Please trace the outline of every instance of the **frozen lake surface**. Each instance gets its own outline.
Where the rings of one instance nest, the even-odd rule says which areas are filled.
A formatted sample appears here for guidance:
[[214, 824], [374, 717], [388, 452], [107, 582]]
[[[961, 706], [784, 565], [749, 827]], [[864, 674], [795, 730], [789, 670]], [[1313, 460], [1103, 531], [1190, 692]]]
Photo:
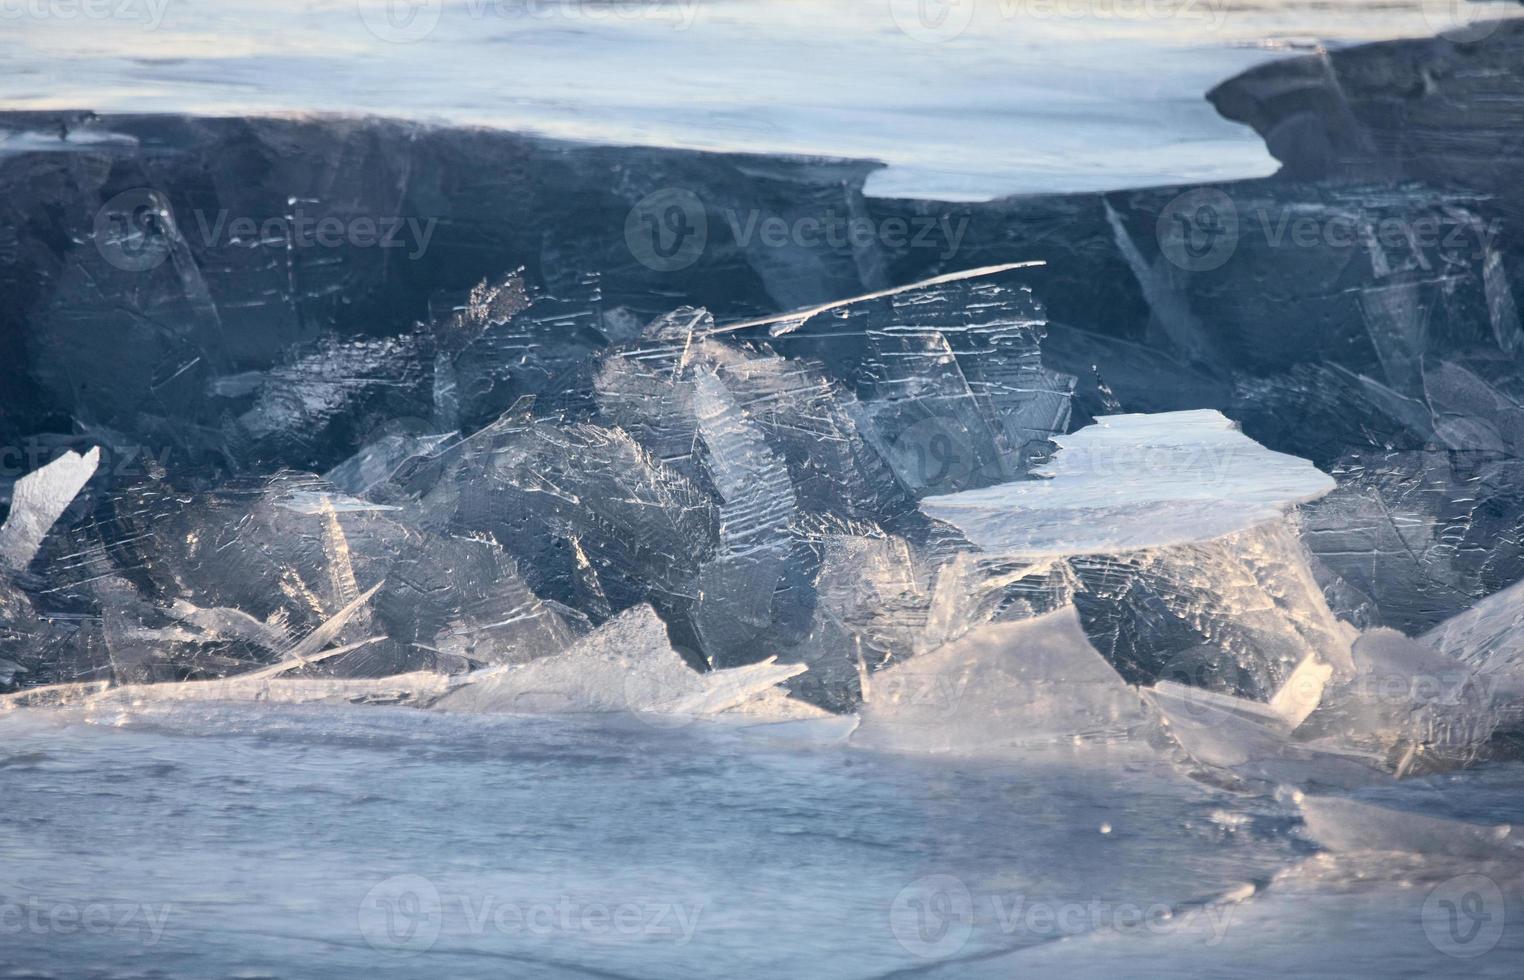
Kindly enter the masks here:
[[869, 183], [871, 194], [958, 200], [1022, 193], [1089, 191], [1264, 176], [1277, 168], [1252, 130], [1221, 119], [1203, 96], [1212, 86], [1252, 66], [1283, 54], [1393, 37], [1428, 36], [1443, 28], [1518, 11], [1517, 4], [1387, 0], [787, 0], [418, 0], [114, 0], [108, 4], [28, 0], [1, 8], [0, 61], [8, 73], [0, 107], [231, 115], [319, 111], [369, 113], [517, 129], [597, 142], [876, 158], [891, 165]]
[[[840, 744], [840, 724], [655, 726], [633, 719], [569, 720], [441, 715], [400, 708], [204, 704], [0, 715], [0, 912], [6, 976], [49, 977], [713, 977], [889, 977], [944, 964], [933, 976], [1117, 976], [1147, 957], [1154, 975], [1339, 975], [1357, 958], [1365, 975], [1514, 975], [1524, 949], [1519, 866], [1431, 857], [1329, 857], [1300, 835], [1295, 803], [1214, 791], [1145, 750], [1100, 749], [991, 765], [877, 755]], [[1387, 795], [1415, 809], [1442, 796], [1447, 812], [1486, 822], [1521, 819], [1517, 766], [1405, 783]], [[1436, 910], [1457, 876], [1483, 873], [1507, 895], [1507, 923], [1480, 958], [1456, 959], [1435, 946], [1447, 924]]]

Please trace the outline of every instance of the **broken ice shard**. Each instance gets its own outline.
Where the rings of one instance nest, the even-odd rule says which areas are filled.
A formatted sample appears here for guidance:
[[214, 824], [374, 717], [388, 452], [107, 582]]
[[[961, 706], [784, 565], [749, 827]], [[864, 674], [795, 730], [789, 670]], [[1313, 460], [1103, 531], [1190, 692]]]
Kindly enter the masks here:
[[1390, 777], [1369, 764], [1369, 759], [1335, 751], [1328, 751], [1292, 740], [1292, 724], [1270, 705], [1164, 680], [1142, 692], [1146, 700], [1158, 713], [1171, 739], [1192, 761], [1248, 784], [1352, 788], [1385, 781]]
[[[157, 483], [133, 488], [110, 499], [116, 518], [101, 529], [113, 559], [131, 567], [142, 594], [122, 581], [111, 596], [99, 595], [101, 606], [141, 607], [138, 628], [161, 630], [175, 624], [191, 632], [184, 645], [150, 644], [157, 662], [168, 660], [190, 677], [216, 676], [285, 662], [300, 667], [323, 661], [321, 673], [340, 676], [372, 676], [426, 667], [453, 671], [532, 658], [565, 649], [583, 627], [579, 616], [541, 601], [524, 580], [513, 557], [493, 538], [419, 528], [417, 504], [383, 505], [345, 495], [313, 476], [285, 473], [268, 480], [239, 479], [199, 494], [185, 496]], [[94, 592], [117, 580], [114, 576], [97, 576]], [[107, 633], [126, 638], [135, 631]]]
[[1524, 462], [1505, 454], [1422, 449], [1395, 451], [1373, 449], [1347, 453], [1330, 467], [1340, 487], [1303, 511], [1303, 537], [1312, 553], [1348, 588], [1350, 599], [1370, 622], [1414, 634], [1428, 630], [1524, 576], [1524, 540], [1518, 531], [1524, 512]]
[[744, 667], [700, 673], [685, 663], [668, 641], [666, 626], [650, 606], [640, 605], [615, 617], [564, 653], [469, 674], [437, 702], [438, 709], [459, 712], [560, 713], [625, 712], [700, 716], [717, 714], [766, 696], [780, 683], [804, 671], [805, 667], [765, 662]]
[[452, 448], [441, 460], [445, 472], [421, 499], [418, 510], [426, 527], [443, 534], [489, 536], [513, 555], [535, 595], [580, 610], [596, 624], [633, 605], [649, 602], [669, 616], [689, 608], [699, 567], [713, 554], [719, 521], [716, 504], [680, 472], [654, 458], [621, 429], [535, 417], [520, 407]]
[[1524, 856], [1524, 841], [1510, 824], [1484, 824], [1392, 808], [1370, 800], [1336, 796], [1306, 795], [1300, 802], [1307, 834], [1321, 846], [1335, 852], [1390, 851], [1481, 861], [1497, 860], [1516, 861]]
[[357, 453], [324, 474], [324, 479], [348, 494], [364, 497], [386, 482], [393, 479], [408, 461], [430, 455], [454, 438], [456, 434], [450, 433], [413, 435], [398, 433], [388, 434], [362, 447]]
[[1366, 632], [1353, 644], [1354, 677], [1323, 692], [1322, 702], [1296, 733], [1299, 739], [1339, 750], [1365, 753], [1373, 765], [1400, 776], [1456, 768], [1478, 759], [1499, 723], [1499, 714], [1493, 700], [1494, 693], [1472, 667], [1392, 630], [1378, 629]]
[[1247, 438], [1232, 421], [1212, 409], [1144, 415], [1103, 416], [1094, 424], [1067, 436], [1054, 436], [1061, 450], [1034, 472], [1039, 478], [922, 500], [923, 512], [957, 526], [973, 543], [992, 553], [1029, 556], [1120, 552], [1204, 541], [1282, 518], [1290, 506], [1315, 499], [1334, 489], [1334, 481], [1304, 460], [1270, 451]]
[[1182, 673], [1193, 683], [1268, 702], [1308, 657], [1348, 674], [1349, 631], [1335, 620], [1291, 530], [1283, 525], [1289, 508], [1332, 490], [1333, 482], [1305, 461], [1263, 449], [1215, 410], [1106, 417], [1072, 435], [1056, 437], [1058, 452], [1029, 479], [920, 502], [927, 515], [950, 522], [990, 555], [1014, 558], [1064, 557], [1082, 585], [1074, 593], [1089, 634], [1129, 681], [1141, 682]]
[[84, 455], [70, 452], [20, 479], [14, 484], [9, 513], [0, 531], [0, 574], [24, 571], [38, 551], [45, 536], [95, 472], [100, 460], [100, 451], [97, 446]]
[[1475, 682], [1488, 694], [1500, 713], [1498, 725], [1516, 732], [1524, 731], [1524, 583], [1518, 583], [1483, 600], [1470, 609], [1442, 623], [1419, 638], [1428, 646], [1452, 662], [1463, 664], [1474, 673]]
[[906, 490], [918, 496], [985, 485], [1019, 475], [1044, 439], [1067, 428], [1074, 378], [1043, 367], [1039, 350], [1047, 319], [1029, 290], [992, 278], [943, 278], [803, 313], [795, 319], [777, 318], [768, 340], [781, 354], [818, 361], [856, 397], [853, 414]]
[[862, 723], [852, 742], [868, 747], [974, 756], [999, 756], [1033, 744], [1119, 739], [1140, 729], [1149, 719], [1137, 694], [1088, 642], [1073, 606], [1027, 620], [985, 625], [940, 648], [878, 672], [866, 680]]

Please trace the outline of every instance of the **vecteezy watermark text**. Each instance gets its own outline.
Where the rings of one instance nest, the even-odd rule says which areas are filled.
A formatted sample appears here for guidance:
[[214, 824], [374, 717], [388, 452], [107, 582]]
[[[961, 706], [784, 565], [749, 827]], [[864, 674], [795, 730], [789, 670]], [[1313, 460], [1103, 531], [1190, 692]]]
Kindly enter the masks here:
[[96, 212], [92, 241], [104, 259], [119, 270], [135, 272], [153, 270], [194, 240], [203, 248], [232, 247], [270, 247], [286, 249], [339, 248], [399, 250], [412, 261], [425, 255], [438, 224], [438, 219], [413, 216], [364, 214], [340, 216], [328, 213], [313, 213], [299, 204], [286, 214], [266, 216], [235, 215], [225, 208], [212, 213], [201, 209], [191, 210], [189, 223], [178, 217], [164, 193], [146, 188], [135, 188], [115, 195]]
[[978, 19], [983, 27], [994, 25], [997, 30], [1010, 29], [1022, 20], [1111, 21], [1133, 21], [1182, 19], [1206, 24], [1215, 31], [1224, 22], [1228, 7], [1224, 0], [887, 0], [892, 20], [904, 34], [918, 41], [934, 44], [950, 41], [966, 33]]
[[[957, 254], [969, 224], [969, 216], [927, 215], [876, 217], [847, 213], [830, 207], [819, 213], [780, 215], [756, 209], [721, 208], [714, 212], [718, 225], [729, 231], [731, 241], [740, 249], [864, 249], [878, 245], [892, 250], [929, 249], [943, 262]], [[625, 222], [626, 245], [634, 257], [649, 268], [663, 272], [679, 271], [696, 263], [711, 242], [710, 211], [698, 194], [684, 188], [663, 188], [646, 195], [631, 208]]]
[[896, 895], [889, 909], [889, 928], [901, 947], [918, 958], [941, 959], [957, 954], [967, 942], [977, 925], [984, 931], [996, 930], [1001, 935], [1044, 939], [1098, 932], [1145, 934], [1181, 933], [1198, 936], [1205, 945], [1216, 946], [1224, 940], [1237, 901], [1233, 899], [1178, 908], [1168, 903], [1094, 898], [1076, 901], [1031, 898], [1018, 893], [975, 894], [955, 875], [933, 874], [912, 881]]
[[39, 896], [29, 896], [23, 900], [0, 902], [0, 937], [25, 935], [48, 936], [90, 935], [135, 936], [146, 945], [155, 945], [161, 940], [173, 909], [170, 903], [155, 906], [139, 903], [53, 901]]
[[0, 0], [0, 21], [35, 20], [52, 20], [70, 22], [85, 20], [110, 21], [144, 24], [151, 32], [159, 27], [172, 0]]
[[[95, 472], [122, 478], [157, 474], [167, 470], [173, 450], [168, 447], [150, 447], [145, 445], [125, 446], [115, 449], [102, 445], [100, 462]], [[18, 478], [39, 469], [58, 458], [64, 451], [50, 440], [28, 438], [17, 444], [0, 446], [0, 477]]]
[[969, 224], [969, 217], [929, 216], [873, 218], [838, 214], [829, 208], [824, 214], [793, 217], [764, 216], [758, 211], [738, 212], [727, 209], [721, 212], [737, 244], [744, 248], [755, 242], [767, 248], [799, 247], [866, 248], [876, 244], [892, 249], [934, 249], [941, 260], [950, 259], [956, 254]]
[[406, 873], [385, 879], [368, 890], [358, 910], [358, 924], [362, 935], [373, 948], [394, 956], [418, 955], [432, 948], [448, 925], [451, 934], [525, 936], [551, 939], [578, 936], [603, 936], [647, 940], [665, 940], [679, 946], [687, 945], [696, 933], [705, 902], [623, 901], [585, 901], [566, 896], [543, 900], [506, 899], [492, 894], [444, 894], [430, 878]]
[[701, 0], [356, 0], [358, 12], [367, 29], [380, 40], [395, 43], [407, 43], [421, 40], [434, 33], [448, 6], [452, 16], [461, 15], [475, 23], [497, 18], [506, 21], [549, 21], [553, 20], [603, 22], [611, 21], [651, 23], [668, 26], [677, 31], [687, 30], [697, 18]]
[[345, 218], [328, 215], [312, 215], [298, 208], [288, 215], [257, 220], [249, 217], [232, 217], [225, 208], [211, 215], [198, 209], [193, 213], [203, 244], [210, 246], [221, 244], [284, 244], [296, 248], [336, 248], [346, 246], [361, 248], [404, 249], [409, 260], [424, 256], [438, 223], [438, 219], [409, 216], [381, 216], [363, 215]]
[[1477, 260], [1491, 253], [1504, 225], [1500, 219], [1487, 220], [1462, 209], [1423, 214], [1393, 214], [1354, 208], [1295, 205], [1241, 205], [1216, 188], [1195, 188], [1169, 201], [1156, 219], [1156, 233], [1162, 255], [1174, 266], [1190, 272], [1207, 272], [1227, 264], [1250, 231], [1269, 249], [1363, 250], [1369, 254], [1378, 278], [1404, 266], [1428, 271], [1435, 267], [1439, 256]]

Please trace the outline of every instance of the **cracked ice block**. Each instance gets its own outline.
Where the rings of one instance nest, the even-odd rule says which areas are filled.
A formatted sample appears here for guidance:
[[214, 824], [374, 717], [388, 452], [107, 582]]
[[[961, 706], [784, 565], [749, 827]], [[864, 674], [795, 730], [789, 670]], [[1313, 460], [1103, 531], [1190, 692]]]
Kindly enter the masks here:
[[1102, 416], [1095, 425], [1055, 439], [1061, 449], [1031, 479], [922, 500], [921, 509], [929, 516], [955, 525], [978, 547], [997, 554], [1038, 555], [1114, 553], [1204, 541], [1282, 518], [1291, 506], [1319, 498], [1334, 489], [1334, 481], [1304, 460], [1265, 449], [1242, 434], [1237, 425], [1213, 409], [1145, 415]]
[[1073, 606], [1027, 620], [981, 626], [949, 644], [873, 675], [868, 679], [862, 724], [853, 737], [853, 742], [867, 747], [974, 756], [997, 756], [1031, 744], [1120, 739], [1141, 728], [1150, 720], [1137, 694], [1087, 641]]

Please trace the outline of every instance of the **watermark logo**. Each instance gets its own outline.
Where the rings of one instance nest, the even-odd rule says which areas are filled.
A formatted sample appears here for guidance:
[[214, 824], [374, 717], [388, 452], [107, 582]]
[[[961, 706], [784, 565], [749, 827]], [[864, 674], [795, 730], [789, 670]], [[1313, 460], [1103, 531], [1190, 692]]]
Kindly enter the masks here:
[[637, 202], [627, 215], [625, 226], [625, 241], [632, 255], [642, 264], [655, 271], [668, 272], [680, 271], [694, 264], [703, 253], [708, 241], [708, 225], [707, 210], [701, 199], [692, 191], [676, 188], [666, 188], [651, 193]]
[[143, 187], [118, 193], [97, 211], [94, 219], [93, 242], [100, 255], [113, 267], [128, 272], [143, 272], [157, 268], [170, 256], [172, 238], [177, 234], [173, 213], [166, 195]]
[[914, 487], [933, 493], [952, 492], [966, 486], [974, 470], [975, 454], [967, 432], [953, 421], [928, 417], [904, 429], [889, 446], [889, 461], [895, 472]]
[[703, 901], [687, 903], [644, 899], [621, 901], [584, 901], [565, 895], [530, 901], [491, 894], [454, 893], [442, 895], [436, 884], [423, 876], [407, 874], [387, 878], [370, 889], [360, 906], [358, 924], [362, 935], [373, 948], [395, 958], [419, 956], [435, 947], [448, 919], [451, 936], [476, 937], [488, 934], [556, 940], [589, 937], [667, 941], [679, 946], [687, 945], [696, 933], [705, 905]]
[[[115, 447], [100, 445], [101, 458], [96, 470], [97, 474], [108, 474], [114, 478], [124, 480], [144, 477], [161, 478], [167, 472], [173, 451], [170, 446], [120, 445]], [[64, 449], [51, 441], [32, 437], [18, 444], [0, 446], [0, 477], [18, 478], [41, 468], [59, 458]]]
[[1162, 253], [1169, 262], [1183, 270], [1194, 272], [1204, 272], [1219, 268], [1233, 256], [1239, 240], [1239, 218], [1237, 209], [1230, 197], [1218, 189], [1202, 188], [1183, 193], [1171, 201], [1159, 214], [1156, 229], [1158, 242]]
[[276, 247], [283, 249], [338, 248], [403, 250], [410, 261], [420, 259], [427, 251], [439, 219], [399, 216], [313, 214], [298, 206], [289, 214], [263, 217], [235, 216], [225, 209], [212, 213], [196, 208], [187, 224], [179, 222], [164, 193], [143, 187], [117, 194], [94, 214], [93, 240], [98, 251], [110, 265], [127, 272], [146, 272], [158, 267], [171, 256], [175, 242], [197, 241], [204, 249], [236, 247], [247, 248]]
[[391, 43], [410, 43], [428, 37], [438, 25], [443, 10], [443, 0], [356, 0], [359, 14], [366, 28], [378, 39]]
[[879, 219], [858, 215], [838, 214], [833, 208], [819, 214], [798, 215], [790, 218], [754, 210], [743, 212], [727, 209], [721, 213], [737, 245], [743, 247], [815, 249], [820, 248], [865, 250], [880, 244], [888, 250], [925, 249], [936, 250], [938, 258], [945, 261], [956, 255], [971, 220], [966, 215], [955, 220], [950, 216], [923, 215], [911, 217], [896, 216]]
[[210, 248], [234, 245], [249, 247], [272, 245], [293, 249], [338, 248], [405, 250], [407, 259], [416, 260], [425, 256], [439, 221], [433, 217], [356, 215], [341, 218], [335, 215], [314, 215], [298, 207], [291, 214], [258, 219], [248, 216], [233, 216], [225, 209], [212, 214], [199, 209], [193, 212], [195, 231], [203, 246]]
[[1449, 879], [1434, 887], [1425, 899], [1421, 912], [1422, 926], [1429, 941], [1439, 951], [1449, 956], [1464, 959], [1478, 957], [1492, 950], [1502, 938], [1506, 916], [1504, 895], [1494, 880], [1482, 874], [1466, 874]]
[[1422, 0], [1420, 7], [1425, 22], [1435, 34], [1452, 42], [1469, 43], [1485, 39], [1496, 31], [1501, 24], [1495, 5], [1470, 0]]
[[1001, 15], [1006, 20], [1021, 18], [1045, 20], [1094, 21], [1134, 21], [1184, 19], [1208, 23], [1213, 30], [1220, 28], [1227, 15], [1227, 0], [997, 0]]
[[899, 945], [913, 956], [928, 959], [946, 958], [959, 952], [968, 941], [973, 927], [973, 899], [966, 885], [953, 875], [939, 874], [920, 878], [901, 889], [892, 902], [890, 910], [890, 928]]
[[[1128, 935], [1154, 935], [1175, 934], [1214, 948], [1224, 941], [1236, 908], [1254, 890], [1250, 885], [1226, 894], [1211, 902], [1177, 907], [1168, 902], [1118, 899], [1099, 896], [1082, 899], [1060, 899], [1011, 893], [971, 892], [962, 880], [951, 874], [933, 874], [919, 878], [898, 892], [890, 906], [890, 928], [903, 950], [920, 959], [946, 959], [960, 953], [970, 938], [977, 920], [983, 934], [1044, 940], [1104, 932]], [[1110, 825], [1102, 824], [1101, 834], [1110, 834]]]
[[359, 908], [358, 921], [360, 932], [370, 946], [380, 952], [397, 957], [416, 956], [431, 949], [440, 935], [443, 922], [443, 901], [434, 883], [420, 875], [404, 874], [390, 877], [378, 883], [367, 892]]
[[1495, 242], [1504, 230], [1500, 219], [1487, 220], [1460, 210], [1444, 214], [1381, 214], [1358, 209], [1273, 209], [1258, 207], [1244, 219], [1256, 221], [1266, 244], [1275, 249], [1287, 247], [1325, 251], [1363, 249], [1370, 259], [1374, 276], [1381, 279], [1397, 273], [1416, 271], [1431, 272], [1459, 261], [1480, 261], [1495, 251]]
[[1226, 0], [888, 0], [891, 17], [900, 31], [913, 39], [928, 44], [943, 44], [967, 33], [980, 9], [1006, 23], [1023, 20], [1089, 22], [1185, 19], [1208, 24], [1213, 31], [1220, 28], [1227, 14]]
[[[462, 16], [474, 22], [482, 22], [492, 18], [513, 22], [559, 20], [644, 22], [668, 25], [681, 32], [692, 26], [698, 14], [700, 0], [466, 0], [453, 3], [452, 16]], [[378, 38], [389, 43], [412, 43], [430, 36], [440, 24], [444, 10], [444, 0], [356, 0], [360, 16], [367, 29]]]
[[976, 0], [888, 0], [892, 19], [900, 30], [912, 39], [929, 44], [941, 44], [962, 35], [969, 27], [974, 17]]

